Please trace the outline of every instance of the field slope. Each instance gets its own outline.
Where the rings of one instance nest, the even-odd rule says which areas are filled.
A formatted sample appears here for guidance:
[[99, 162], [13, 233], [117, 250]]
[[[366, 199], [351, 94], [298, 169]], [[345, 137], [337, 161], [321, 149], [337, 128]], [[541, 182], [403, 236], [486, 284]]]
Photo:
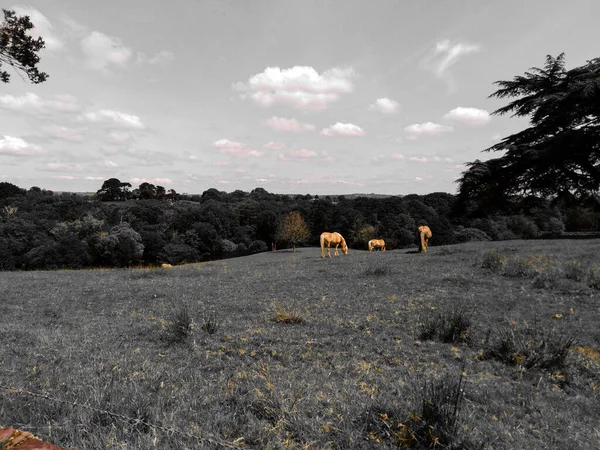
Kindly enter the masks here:
[[0, 273], [0, 426], [21, 428], [57, 445], [81, 449], [218, 448], [424, 448], [437, 442], [439, 448], [600, 448], [600, 241], [594, 240], [485, 242], [430, 248], [426, 255], [404, 250], [371, 253], [351, 249], [349, 255], [322, 259], [318, 248], [272, 251], [247, 257], [161, 269], [51, 271]]

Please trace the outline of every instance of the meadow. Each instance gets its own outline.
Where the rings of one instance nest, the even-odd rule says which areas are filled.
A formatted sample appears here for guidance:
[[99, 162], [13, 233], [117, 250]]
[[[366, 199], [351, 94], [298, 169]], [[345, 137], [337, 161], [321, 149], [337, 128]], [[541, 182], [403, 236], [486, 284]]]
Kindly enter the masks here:
[[350, 249], [349, 255], [322, 259], [318, 248], [267, 252], [233, 259], [178, 266], [171, 269], [152, 268], [13, 272], [0, 272], [0, 425], [20, 428], [62, 447], [86, 449], [282, 448], [343, 449], [385, 448], [598, 449], [600, 440], [600, 239], [482, 242], [430, 247], [426, 255], [408, 249], [373, 253]]

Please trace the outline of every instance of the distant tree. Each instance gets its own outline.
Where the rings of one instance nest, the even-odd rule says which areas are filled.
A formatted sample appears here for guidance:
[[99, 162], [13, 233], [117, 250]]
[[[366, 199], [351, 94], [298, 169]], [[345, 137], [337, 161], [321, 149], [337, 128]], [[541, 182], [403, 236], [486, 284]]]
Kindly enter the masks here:
[[145, 182], [139, 185], [139, 195], [140, 199], [152, 199], [156, 198], [156, 190], [157, 190], [156, 186], [150, 183]]
[[459, 198], [461, 202], [474, 202], [478, 205], [503, 205], [511, 196], [522, 195], [554, 196], [570, 193], [580, 198], [585, 198], [598, 192], [600, 185], [600, 57], [591, 60], [585, 65], [567, 71], [564, 67], [564, 53], [557, 57], [547, 56], [544, 68], [533, 68], [523, 76], [517, 76], [511, 81], [498, 81], [494, 83], [502, 87], [489, 97], [521, 97], [492, 113], [499, 116], [512, 111], [514, 116], [530, 116], [530, 128], [507, 137], [497, 144], [485, 150], [506, 152], [502, 156], [483, 162], [479, 160], [469, 163], [468, 168], [457, 181], [459, 185]]
[[280, 241], [292, 243], [294, 253], [296, 250], [296, 245], [299, 243], [304, 241], [310, 237], [310, 232], [302, 216], [299, 211], [292, 211], [287, 214], [281, 224], [277, 234], [277, 239]]
[[11, 183], [7, 182], [0, 182], [0, 198], [6, 198], [19, 195], [24, 195], [26, 191]]
[[144, 247], [140, 234], [133, 230], [128, 223], [125, 222], [112, 228], [108, 234], [104, 234], [96, 245], [99, 257], [102, 264], [122, 267], [129, 266], [134, 262], [143, 258]]
[[36, 52], [45, 47], [45, 41], [40, 37], [35, 39], [26, 33], [34, 27], [28, 16], [17, 16], [15, 12], [11, 10], [2, 9], [4, 16], [4, 20], [0, 25], [0, 80], [5, 83], [9, 83], [10, 75], [7, 71], [1, 69], [3, 63], [12, 67], [16, 70], [18, 74], [24, 73], [32, 83], [36, 84], [44, 82], [48, 78], [47, 74], [38, 70], [37, 65], [40, 59]]
[[129, 192], [129, 188], [131, 188], [131, 184], [127, 182], [122, 182], [116, 178], [110, 178], [104, 182], [101, 189], [97, 191], [97, 195], [100, 200], [105, 201], [122, 201], [126, 200]]

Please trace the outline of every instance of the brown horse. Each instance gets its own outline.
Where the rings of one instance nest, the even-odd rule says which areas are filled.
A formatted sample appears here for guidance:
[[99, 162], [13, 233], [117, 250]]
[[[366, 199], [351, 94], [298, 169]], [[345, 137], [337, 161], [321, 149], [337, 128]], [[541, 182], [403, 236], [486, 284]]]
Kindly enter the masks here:
[[432, 234], [431, 230], [428, 226], [424, 225], [418, 228], [419, 240], [419, 252], [421, 252], [426, 253], [429, 240], [432, 236]]
[[344, 254], [348, 254], [348, 248], [345, 240], [341, 234], [337, 232], [324, 232], [320, 235], [321, 255], [322, 257], [326, 257], [325, 256], [324, 248], [327, 247], [328, 256], [331, 257], [330, 248], [331, 244], [335, 244], [334, 256], [338, 256], [338, 246], [342, 245], [341, 246], [342, 251]]
[[386, 250], [385, 240], [381, 239], [373, 239], [368, 242], [369, 253], [370, 252], [372, 252], [374, 248], [379, 248], [381, 252]]

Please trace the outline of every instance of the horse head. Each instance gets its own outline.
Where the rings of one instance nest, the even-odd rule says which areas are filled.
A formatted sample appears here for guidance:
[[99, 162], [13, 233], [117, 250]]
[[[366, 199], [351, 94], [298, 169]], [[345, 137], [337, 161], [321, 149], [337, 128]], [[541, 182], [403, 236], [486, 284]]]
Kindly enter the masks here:
[[346, 243], [344, 239], [342, 242], [342, 253], [344, 254], [348, 254], [348, 248]]

